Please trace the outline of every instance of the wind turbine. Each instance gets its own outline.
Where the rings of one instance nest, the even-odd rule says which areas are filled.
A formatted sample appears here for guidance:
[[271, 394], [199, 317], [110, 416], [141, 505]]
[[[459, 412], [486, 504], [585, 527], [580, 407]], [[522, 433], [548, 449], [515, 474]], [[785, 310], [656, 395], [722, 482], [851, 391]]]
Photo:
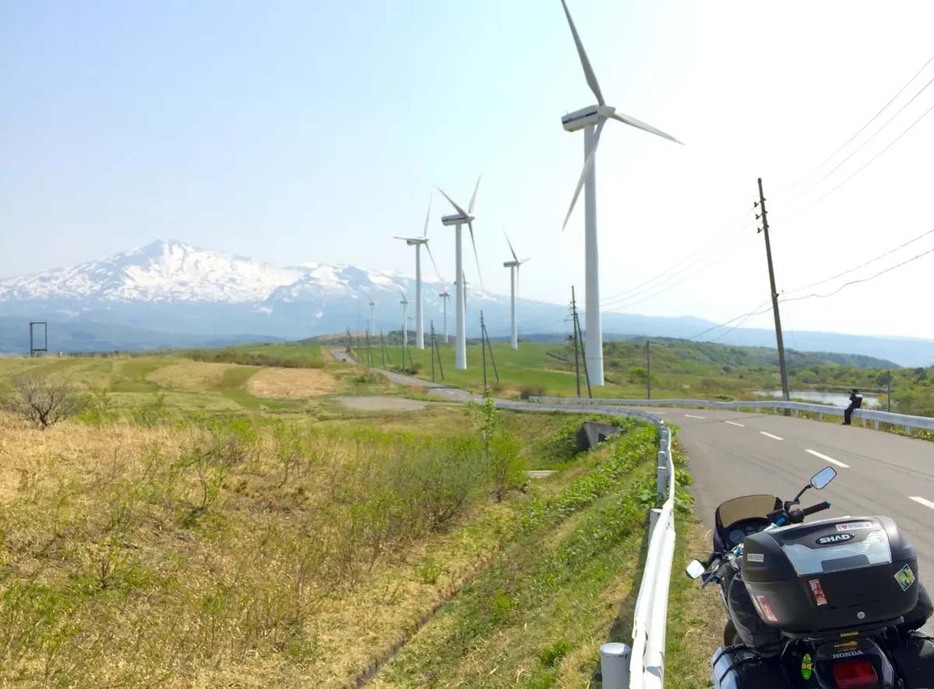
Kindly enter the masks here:
[[442, 292], [440, 292], [438, 296], [442, 299], [443, 307], [443, 332], [445, 345], [449, 342], [447, 322], [447, 303], [451, 296], [446, 287], [444, 287]]
[[513, 257], [513, 261], [504, 262], [503, 266], [510, 269], [511, 294], [511, 349], [518, 350], [517, 327], [517, 307], [516, 303], [518, 287], [518, 277], [519, 267], [530, 259], [519, 260], [509, 239], [504, 231], [505, 237], [511, 253]]
[[479, 275], [480, 271], [472, 225], [476, 196], [480, 181], [479, 176], [467, 210], [464, 210], [451, 199], [443, 190], [439, 190], [456, 210], [455, 214], [442, 217], [442, 224], [446, 226], [456, 226], [456, 276], [455, 280], [456, 290], [455, 302], [456, 306], [456, 348], [455, 369], [460, 370], [466, 370], [466, 326], [464, 279], [462, 253], [462, 225], [467, 224], [469, 231]]
[[370, 309], [370, 320], [369, 333], [371, 337], [375, 337], [375, 303], [372, 299], [368, 293], [364, 292], [364, 294], [367, 298]]
[[416, 349], [424, 350], [424, 329], [420, 250], [423, 245], [425, 246], [436, 272], [440, 275], [429, 245], [427, 235], [431, 204], [430, 198], [422, 237], [393, 237], [397, 239], [405, 241], [407, 245], [415, 247], [416, 263]]
[[408, 326], [408, 302], [404, 291], [400, 290], [402, 298], [400, 303], [403, 307], [403, 319], [402, 323], [403, 337], [403, 346], [404, 348], [408, 346], [408, 332], [407, 334]]
[[677, 139], [635, 118], [618, 113], [615, 108], [606, 104], [594, 73], [568, 9], [566, 0], [561, 0], [583, 69], [586, 81], [597, 100], [597, 104], [576, 111], [562, 117], [562, 124], [565, 130], [571, 132], [584, 129], [585, 163], [579, 179], [562, 230], [566, 226], [581, 190], [586, 180], [585, 207], [585, 229], [586, 281], [585, 298], [586, 320], [585, 355], [591, 385], [604, 385], [604, 380], [599, 291], [599, 264], [596, 217], [596, 181], [594, 159], [599, 138], [607, 119], [613, 119], [681, 144]]

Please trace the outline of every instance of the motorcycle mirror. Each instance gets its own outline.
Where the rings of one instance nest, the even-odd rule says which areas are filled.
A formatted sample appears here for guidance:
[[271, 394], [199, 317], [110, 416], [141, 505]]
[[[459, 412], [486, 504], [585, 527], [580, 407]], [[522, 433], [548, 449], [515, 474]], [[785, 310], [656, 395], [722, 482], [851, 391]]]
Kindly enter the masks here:
[[820, 490], [824, 488], [837, 476], [837, 472], [833, 467], [827, 466], [812, 477], [810, 481], [811, 487]]
[[699, 561], [695, 559], [689, 563], [685, 570], [688, 577], [695, 580], [705, 573], [706, 567]]

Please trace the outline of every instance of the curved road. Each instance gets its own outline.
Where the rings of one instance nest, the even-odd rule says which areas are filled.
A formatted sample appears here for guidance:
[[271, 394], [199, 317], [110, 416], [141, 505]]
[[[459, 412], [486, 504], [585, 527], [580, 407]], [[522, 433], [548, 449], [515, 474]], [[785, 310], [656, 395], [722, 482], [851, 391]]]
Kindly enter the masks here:
[[[809, 491], [802, 500], [803, 506], [827, 499], [834, 506], [820, 517], [881, 514], [892, 516], [917, 550], [920, 576], [929, 591], [934, 593], [934, 443], [854, 426], [836, 425], [783, 416], [747, 414], [724, 410], [656, 409], [639, 408], [659, 415], [668, 422], [682, 427], [678, 438], [688, 455], [690, 469], [695, 481], [693, 489], [698, 516], [709, 529], [713, 526], [714, 510], [722, 501], [745, 494], [773, 493], [785, 499], [792, 498], [817, 470], [829, 464], [837, 468], [838, 476], [823, 492]], [[933, 620], [924, 629], [934, 634]]]

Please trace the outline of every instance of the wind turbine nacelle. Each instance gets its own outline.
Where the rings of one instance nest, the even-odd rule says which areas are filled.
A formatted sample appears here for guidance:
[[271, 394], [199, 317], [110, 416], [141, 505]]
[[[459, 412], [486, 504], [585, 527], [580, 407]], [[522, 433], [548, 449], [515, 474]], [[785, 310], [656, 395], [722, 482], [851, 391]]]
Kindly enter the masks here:
[[453, 215], [443, 216], [441, 220], [443, 225], [447, 226], [451, 226], [468, 224], [473, 219], [461, 214], [455, 214]]
[[565, 130], [571, 132], [579, 130], [587, 126], [594, 126], [598, 125], [601, 118], [601, 108], [597, 105], [593, 105], [573, 112], [562, 117], [562, 124]]
[[503, 267], [511, 268], [513, 267], [517, 267], [520, 265], [519, 262], [515, 261], [511, 261], [509, 262], [505, 262], [503, 263]]

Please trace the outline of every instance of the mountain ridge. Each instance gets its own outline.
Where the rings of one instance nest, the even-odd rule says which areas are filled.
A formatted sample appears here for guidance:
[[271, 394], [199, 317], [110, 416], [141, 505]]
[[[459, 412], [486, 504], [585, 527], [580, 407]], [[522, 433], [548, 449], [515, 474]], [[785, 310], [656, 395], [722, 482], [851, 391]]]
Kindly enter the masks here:
[[[0, 351], [23, 351], [24, 336], [28, 347], [28, 321], [49, 321], [50, 351], [77, 351], [80, 344], [118, 350], [124, 342], [141, 349], [153, 338], [163, 344], [174, 335], [187, 346], [204, 342], [234, 342], [251, 332], [259, 339], [297, 339], [332, 332], [402, 329], [401, 293], [409, 297], [409, 330], [414, 330], [415, 279], [402, 273], [367, 269], [349, 265], [308, 262], [282, 267], [232, 254], [202, 249], [176, 240], [160, 240], [99, 260], [27, 275], [0, 279]], [[771, 330], [738, 328], [718, 337], [714, 322], [692, 316], [658, 317], [603, 312], [605, 340], [633, 337], [668, 337], [720, 341], [726, 344], [774, 347], [774, 334]], [[934, 341], [916, 338], [880, 337], [797, 331], [792, 336], [795, 350], [822, 351], [872, 356], [912, 367], [934, 364]], [[508, 334], [510, 298], [467, 285], [467, 332], [477, 336], [481, 308], [491, 337]], [[561, 334], [567, 331], [567, 306], [519, 298], [519, 334]], [[426, 334], [433, 320], [436, 332], [443, 333], [445, 306], [449, 333], [454, 331], [454, 299], [444, 304], [438, 293], [451, 283], [423, 279]], [[85, 336], [115, 326], [127, 328], [124, 340], [111, 329], [103, 338]], [[77, 330], [86, 334], [77, 340], [64, 336], [53, 346], [54, 338]], [[374, 324], [370, 324], [370, 298], [377, 302]], [[708, 337], [697, 335], [711, 329]]]

